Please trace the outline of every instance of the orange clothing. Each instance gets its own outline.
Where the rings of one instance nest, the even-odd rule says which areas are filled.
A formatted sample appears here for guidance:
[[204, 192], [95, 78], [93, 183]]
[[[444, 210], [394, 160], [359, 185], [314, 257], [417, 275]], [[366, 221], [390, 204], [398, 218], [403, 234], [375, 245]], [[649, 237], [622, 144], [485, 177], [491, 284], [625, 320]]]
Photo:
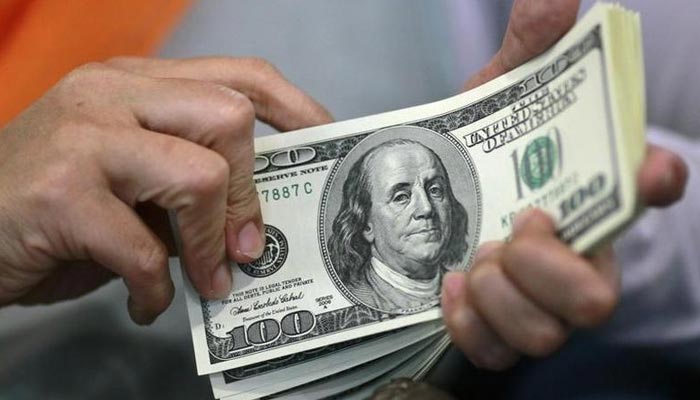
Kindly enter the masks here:
[[184, 13], [191, 0], [0, 0], [0, 128], [39, 97], [64, 75], [79, 65], [92, 61], [97, 61], [120, 55], [146, 56], [153, 52]]

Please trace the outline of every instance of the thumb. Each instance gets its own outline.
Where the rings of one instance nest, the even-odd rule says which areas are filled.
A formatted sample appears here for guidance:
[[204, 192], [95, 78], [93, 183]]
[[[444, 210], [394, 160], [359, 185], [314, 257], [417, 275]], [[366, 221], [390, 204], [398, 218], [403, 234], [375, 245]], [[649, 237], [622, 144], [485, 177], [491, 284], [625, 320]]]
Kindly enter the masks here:
[[688, 168], [684, 161], [676, 154], [671, 151], [655, 145], [649, 144], [646, 157], [638, 173], [637, 181], [641, 198], [644, 204], [648, 206], [653, 206], [662, 207], [670, 205], [677, 201], [683, 196], [689, 173]]
[[544, 52], [557, 41], [575, 24], [579, 6], [581, 0], [516, 0], [512, 8], [505, 36], [500, 49], [487, 65], [464, 85], [465, 90], [469, 90], [493, 79], [513, 69]]
[[226, 218], [226, 246], [229, 258], [239, 262], [249, 262], [259, 258], [262, 254], [265, 242], [261, 211], [256, 189], [252, 177], [252, 170], [243, 169], [231, 171]]

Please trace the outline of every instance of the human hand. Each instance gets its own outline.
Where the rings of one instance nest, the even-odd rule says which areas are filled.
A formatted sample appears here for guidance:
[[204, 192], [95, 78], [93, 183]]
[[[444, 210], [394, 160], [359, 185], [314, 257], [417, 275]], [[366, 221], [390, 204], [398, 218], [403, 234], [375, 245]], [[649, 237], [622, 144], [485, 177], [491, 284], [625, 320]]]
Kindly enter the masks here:
[[[504, 369], [514, 364], [521, 354], [542, 356], [550, 354], [563, 344], [572, 328], [596, 326], [612, 313], [619, 298], [619, 268], [609, 245], [590, 257], [577, 255], [557, 239], [554, 224], [542, 211], [531, 210], [516, 218], [512, 239], [508, 243], [492, 242], [484, 244], [479, 250], [470, 271], [447, 273], [443, 281], [442, 308], [445, 322], [454, 344], [477, 366], [490, 369]], [[550, 47], [574, 24], [579, 4], [578, 0], [516, 0], [502, 46], [489, 64], [465, 84], [467, 89], [477, 86], [522, 64]], [[637, 185], [642, 203], [651, 206], [668, 206], [682, 197], [687, 177], [687, 167], [677, 155], [657, 146], [649, 145], [646, 157], [638, 173]]]
[[[261, 214], [253, 179], [253, 126], [256, 117], [283, 131], [328, 122], [332, 119], [324, 108], [285, 80], [272, 66], [262, 60], [221, 58], [178, 60], [122, 58], [77, 68], [0, 132], [0, 303], [43, 303], [80, 296], [117, 275], [123, 277], [130, 293], [128, 303], [129, 314], [136, 323], [151, 323], [171, 302], [174, 290], [167, 265], [166, 232], [156, 221], [166, 221], [162, 208], [176, 211], [183, 243], [182, 255], [192, 284], [206, 298], [224, 297], [231, 289], [231, 275], [226, 258], [249, 263], [261, 253], [264, 244]], [[159, 216], [136, 213], [133, 207], [151, 203], [160, 207]]]

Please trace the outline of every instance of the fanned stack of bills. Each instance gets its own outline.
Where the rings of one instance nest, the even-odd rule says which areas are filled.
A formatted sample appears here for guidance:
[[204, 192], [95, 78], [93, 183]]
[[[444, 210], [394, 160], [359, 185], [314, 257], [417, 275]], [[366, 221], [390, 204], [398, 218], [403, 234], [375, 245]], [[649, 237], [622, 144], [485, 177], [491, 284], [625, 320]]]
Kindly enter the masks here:
[[257, 139], [255, 180], [266, 226], [266, 248], [262, 257], [251, 264], [233, 265], [234, 287], [227, 300], [207, 302], [188, 286], [187, 301], [198, 373], [209, 374], [215, 397], [236, 400], [265, 397], [300, 399], [368, 397], [376, 387], [396, 377], [422, 378], [449, 345], [440, 317], [439, 298], [441, 277], [448, 270], [467, 270], [480, 242], [508, 238], [515, 214], [528, 207], [544, 208], [556, 220], [560, 237], [578, 252], [585, 252], [608, 240], [634, 218], [638, 209], [634, 179], [644, 153], [645, 106], [639, 16], [614, 5], [598, 4], [557, 44], [545, 54], [506, 75], [473, 90], [439, 102], [383, 114]]

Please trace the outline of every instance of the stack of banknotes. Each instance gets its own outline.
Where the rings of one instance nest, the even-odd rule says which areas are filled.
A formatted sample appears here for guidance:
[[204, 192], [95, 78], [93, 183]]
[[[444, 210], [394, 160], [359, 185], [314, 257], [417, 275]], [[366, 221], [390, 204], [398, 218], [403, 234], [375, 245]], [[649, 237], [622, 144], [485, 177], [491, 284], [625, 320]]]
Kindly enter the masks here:
[[266, 227], [266, 247], [263, 256], [251, 264], [233, 265], [234, 287], [227, 300], [207, 301], [188, 286], [187, 301], [198, 374], [209, 374], [215, 398], [240, 400], [264, 397], [289, 399], [366, 398], [380, 385], [398, 377], [422, 378], [450, 344], [440, 318], [440, 280], [446, 271], [468, 269], [477, 247], [484, 241], [508, 239], [515, 214], [529, 207], [542, 208], [556, 220], [559, 236], [577, 252], [586, 252], [609, 240], [638, 214], [635, 177], [644, 153], [645, 106], [639, 16], [616, 5], [598, 4], [559, 42], [545, 54], [511, 72], [476, 89], [439, 102], [383, 114], [256, 139], [255, 179]]

